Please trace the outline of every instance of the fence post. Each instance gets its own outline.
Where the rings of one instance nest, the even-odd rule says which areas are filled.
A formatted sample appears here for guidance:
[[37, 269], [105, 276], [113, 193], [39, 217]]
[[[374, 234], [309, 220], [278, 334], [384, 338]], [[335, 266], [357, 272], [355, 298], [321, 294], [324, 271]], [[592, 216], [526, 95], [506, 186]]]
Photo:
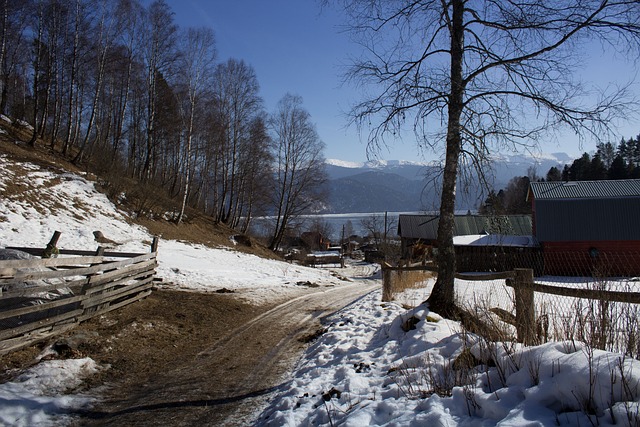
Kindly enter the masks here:
[[388, 302], [392, 301], [393, 297], [392, 280], [392, 270], [383, 266], [382, 269], [383, 287], [382, 298], [382, 302]]
[[57, 257], [59, 251], [57, 247], [57, 243], [61, 234], [61, 231], [54, 231], [54, 233], [46, 247], [43, 251], [42, 258], [48, 258]]
[[[84, 298], [82, 302], [83, 312], [82, 316], [92, 313], [96, 311], [102, 307], [86, 307], [86, 301], [89, 300], [91, 295], [89, 293], [90, 288], [93, 286], [91, 278], [97, 275], [95, 274], [91, 274], [87, 276], [87, 283], [83, 286], [82, 291]], [[100, 246], [96, 249], [95, 256], [103, 256], [105, 251], [104, 247]], [[96, 295], [105, 292], [104, 291], [100, 292], [97, 292]], [[97, 264], [91, 264], [92, 266]]]
[[518, 341], [528, 345], [534, 344], [535, 338], [535, 312], [534, 308], [533, 269], [520, 269], [514, 269], [515, 274], [514, 287], [516, 314], [516, 328]]
[[157, 252], [158, 246], [158, 236], [154, 236], [151, 245], [151, 252]]

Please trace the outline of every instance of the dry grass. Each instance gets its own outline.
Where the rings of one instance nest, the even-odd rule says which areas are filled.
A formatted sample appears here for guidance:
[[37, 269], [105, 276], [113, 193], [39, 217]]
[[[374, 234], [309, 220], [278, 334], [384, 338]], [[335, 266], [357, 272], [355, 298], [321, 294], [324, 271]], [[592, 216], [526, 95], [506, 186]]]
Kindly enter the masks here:
[[384, 293], [386, 300], [393, 300], [394, 295], [410, 289], [420, 288], [424, 287], [424, 282], [430, 278], [434, 277], [434, 273], [430, 271], [412, 270], [402, 271], [404, 270], [388, 270], [383, 283], [384, 289]]

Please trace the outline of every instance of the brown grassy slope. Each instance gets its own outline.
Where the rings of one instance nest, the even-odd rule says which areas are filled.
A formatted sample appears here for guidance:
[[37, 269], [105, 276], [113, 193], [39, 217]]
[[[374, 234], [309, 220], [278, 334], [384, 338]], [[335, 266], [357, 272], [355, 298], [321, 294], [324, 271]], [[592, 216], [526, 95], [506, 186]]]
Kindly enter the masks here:
[[[96, 188], [106, 194], [119, 208], [129, 212], [143, 211], [139, 206], [149, 206], [149, 200], [140, 200], [139, 197], [148, 197], [149, 193], [144, 185], [130, 178], [123, 178], [120, 173], [109, 173], [110, 171], [99, 171], [90, 164], [75, 165], [58, 151], [50, 148], [49, 141], [38, 140], [34, 149], [28, 145], [31, 134], [28, 128], [16, 123], [10, 124], [0, 119], [0, 128], [6, 133], [0, 133], [0, 155], [6, 155], [11, 161], [35, 163], [44, 169], [60, 174], [70, 172], [83, 175], [88, 179], [97, 183]], [[194, 210], [188, 210], [186, 221], [179, 225], [163, 219], [157, 219], [158, 215], [126, 215], [131, 221], [147, 228], [151, 234], [160, 236], [164, 239], [179, 240], [202, 244], [213, 247], [231, 247], [240, 251], [268, 258], [278, 258], [275, 254], [255, 240], [251, 239], [251, 246], [241, 245], [233, 245], [231, 238], [236, 232], [222, 224], [217, 224], [208, 216]], [[153, 208], [154, 212], [166, 212], [174, 210], [177, 202], [156, 189], [154, 193]], [[120, 193], [123, 189], [126, 193], [126, 204], [118, 204], [114, 199], [114, 195]], [[112, 182], [117, 175], [119, 183]], [[21, 190], [9, 188], [5, 191]]]

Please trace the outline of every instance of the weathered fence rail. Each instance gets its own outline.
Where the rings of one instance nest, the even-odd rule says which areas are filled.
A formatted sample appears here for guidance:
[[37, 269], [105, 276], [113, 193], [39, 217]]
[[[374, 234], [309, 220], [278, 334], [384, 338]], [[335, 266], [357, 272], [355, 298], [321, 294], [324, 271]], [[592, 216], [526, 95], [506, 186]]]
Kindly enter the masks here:
[[[150, 253], [130, 253], [105, 251], [101, 248], [94, 252], [89, 251], [59, 250], [56, 258], [37, 258], [22, 260], [0, 260], [0, 355], [64, 332], [72, 328], [80, 322], [139, 300], [150, 294], [155, 275], [157, 248], [157, 239], [153, 240]], [[44, 249], [34, 248], [8, 247], [32, 255], [41, 256]]]
[[[628, 304], [640, 304], [640, 292], [558, 286], [536, 283], [534, 279], [534, 270], [529, 268], [517, 268], [511, 271], [491, 273], [456, 273], [455, 278], [472, 282], [479, 281], [502, 281], [508, 287], [513, 288], [514, 318], [518, 341], [528, 344], [540, 344], [540, 323], [536, 316], [535, 294], [551, 295], [586, 300], [606, 304], [616, 302]], [[383, 302], [392, 300], [395, 292], [402, 291], [406, 286], [401, 279], [403, 274], [420, 271], [433, 272], [437, 270], [431, 266], [393, 267], [383, 266]]]

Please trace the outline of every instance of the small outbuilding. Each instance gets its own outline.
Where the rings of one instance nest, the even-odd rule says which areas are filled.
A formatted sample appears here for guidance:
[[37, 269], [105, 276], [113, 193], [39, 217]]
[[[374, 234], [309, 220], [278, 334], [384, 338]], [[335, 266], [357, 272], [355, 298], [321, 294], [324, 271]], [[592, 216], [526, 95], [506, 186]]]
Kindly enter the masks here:
[[[457, 267], [459, 271], [493, 271], [506, 270], [521, 266], [516, 264], [516, 260], [522, 259], [522, 253], [537, 251], [536, 241], [532, 237], [532, 224], [530, 215], [475, 215], [467, 214], [454, 216], [454, 245], [456, 249]], [[429, 257], [437, 246], [438, 215], [426, 215], [400, 214], [398, 224], [398, 233], [401, 238], [402, 255], [404, 259], [413, 261], [422, 260]]]

